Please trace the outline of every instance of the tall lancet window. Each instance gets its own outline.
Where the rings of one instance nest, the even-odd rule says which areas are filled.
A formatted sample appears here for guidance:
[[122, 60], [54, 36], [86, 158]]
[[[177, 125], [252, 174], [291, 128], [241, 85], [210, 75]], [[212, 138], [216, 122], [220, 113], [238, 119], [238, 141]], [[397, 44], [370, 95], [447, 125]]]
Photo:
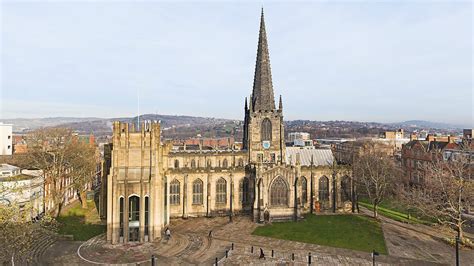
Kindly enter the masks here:
[[272, 137], [272, 126], [271, 121], [267, 118], [266, 118], [262, 121], [261, 130], [261, 140], [264, 141], [271, 141]]

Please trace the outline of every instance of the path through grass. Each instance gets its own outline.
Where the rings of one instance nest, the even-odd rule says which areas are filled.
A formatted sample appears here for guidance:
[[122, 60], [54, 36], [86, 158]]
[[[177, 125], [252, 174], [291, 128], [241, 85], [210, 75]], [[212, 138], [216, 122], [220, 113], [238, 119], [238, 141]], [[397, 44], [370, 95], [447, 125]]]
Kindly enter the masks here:
[[[401, 205], [397, 203], [388, 199], [380, 204], [378, 208], [378, 213], [383, 216], [401, 222], [416, 224], [423, 224], [430, 225], [435, 222], [425, 218], [421, 218], [415, 211], [405, 207], [399, 206]], [[372, 211], [373, 211], [373, 206], [368, 199], [359, 199], [359, 205], [363, 206]]]

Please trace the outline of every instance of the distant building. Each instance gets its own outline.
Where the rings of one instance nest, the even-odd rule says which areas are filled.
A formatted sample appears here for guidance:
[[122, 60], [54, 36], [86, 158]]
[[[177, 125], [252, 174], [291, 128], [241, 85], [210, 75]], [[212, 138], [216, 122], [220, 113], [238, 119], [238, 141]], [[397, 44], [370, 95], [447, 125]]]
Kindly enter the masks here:
[[292, 142], [296, 140], [310, 140], [310, 134], [305, 132], [292, 132], [288, 134], [288, 139], [291, 143]]
[[467, 140], [471, 140], [473, 137], [474, 133], [474, 129], [464, 129], [463, 132], [463, 138]]
[[22, 135], [14, 135], [13, 138], [13, 154], [23, 154], [27, 153], [27, 147], [26, 136]]
[[454, 138], [450, 137], [443, 137], [439, 139], [432, 135], [428, 135], [425, 140], [412, 140], [406, 144], [403, 145], [401, 157], [402, 161], [402, 166], [405, 176], [410, 184], [421, 184], [423, 181], [423, 175], [422, 170], [426, 165], [428, 163], [432, 162], [434, 154], [438, 152], [442, 153], [448, 150], [452, 151], [455, 150], [459, 150], [459, 145], [454, 142]]
[[299, 147], [309, 147], [313, 146], [313, 142], [310, 138], [310, 134], [305, 132], [292, 132], [288, 134], [289, 145]]
[[41, 171], [35, 170], [22, 170], [18, 167], [7, 164], [0, 164], [0, 185], [2, 189], [0, 191], [0, 204], [16, 204], [22, 210], [29, 210], [31, 219], [35, 219], [44, 212], [44, 177]]
[[387, 131], [383, 132], [380, 136], [380, 138], [392, 140], [401, 139], [405, 138], [404, 137], [404, 131], [403, 129], [399, 129], [396, 131]]
[[[371, 143], [373, 144], [375, 149], [388, 155], [400, 161], [402, 145], [410, 141], [408, 139], [402, 138], [396, 139], [396, 134], [389, 134], [389, 138], [364, 138], [335, 142], [332, 144], [332, 148], [335, 157], [338, 163], [345, 164], [352, 164], [355, 157], [356, 157], [362, 153], [366, 144]], [[384, 134], [380, 136], [387, 136]]]
[[0, 122], [0, 155], [12, 155], [13, 151], [13, 145], [12, 140], [13, 142], [12, 129], [12, 124], [4, 124]]

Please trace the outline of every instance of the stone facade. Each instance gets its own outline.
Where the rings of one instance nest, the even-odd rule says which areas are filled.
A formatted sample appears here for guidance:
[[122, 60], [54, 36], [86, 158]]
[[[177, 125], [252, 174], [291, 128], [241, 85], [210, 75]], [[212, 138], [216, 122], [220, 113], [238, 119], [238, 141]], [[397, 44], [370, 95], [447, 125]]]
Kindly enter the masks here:
[[173, 146], [171, 142], [161, 142], [160, 124], [156, 122], [142, 123], [139, 128], [125, 123], [115, 122], [113, 126], [113, 143], [105, 150], [106, 166], [110, 165], [110, 172], [104, 171], [103, 198], [107, 195], [107, 240], [113, 243], [136, 241], [152, 241], [161, 237], [161, 232], [168, 224], [170, 218], [177, 217], [217, 216], [222, 215], [251, 215], [257, 223], [265, 220], [296, 219], [310, 210], [312, 205], [315, 209], [328, 209], [333, 206], [342, 207], [341, 201], [347, 200], [341, 192], [347, 191], [347, 178], [341, 178], [342, 174], [334, 172], [332, 162], [312, 163], [313, 156], [319, 156], [314, 150], [305, 150], [304, 154], [311, 157], [311, 163], [297, 154], [296, 158], [287, 158], [284, 137], [283, 108], [281, 96], [277, 110], [275, 106], [264, 18], [262, 13], [253, 91], [244, 108], [244, 135], [242, 148], [230, 144], [227, 148], [207, 147], [201, 145], [197, 147]]

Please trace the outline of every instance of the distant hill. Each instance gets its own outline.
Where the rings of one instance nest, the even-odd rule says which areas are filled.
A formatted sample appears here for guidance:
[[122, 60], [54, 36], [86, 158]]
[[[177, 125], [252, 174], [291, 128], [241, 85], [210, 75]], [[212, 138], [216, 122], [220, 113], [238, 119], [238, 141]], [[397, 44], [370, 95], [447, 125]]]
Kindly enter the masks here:
[[26, 118], [4, 119], [0, 119], [0, 123], [1, 122], [8, 124], [13, 124], [13, 129], [15, 132], [19, 132], [31, 130], [38, 128], [45, 127], [52, 127], [69, 123], [78, 123], [97, 120], [101, 120], [101, 118], [91, 117], [82, 118], [74, 117], [50, 117], [48, 118]]
[[[15, 119], [6, 119], [0, 120], [0, 122], [12, 124], [14, 132], [19, 133], [27, 132], [42, 127], [57, 127], [55, 126], [67, 127], [84, 134], [88, 134], [92, 132], [97, 135], [105, 134], [109, 134], [111, 131], [113, 121], [132, 122], [137, 122], [137, 117], [102, 118], [92, 117], [85, 118], [63, 117], [55, 117], [53, 118], [48, 118], [26, 119], [21, 118]], [[186, 116], [168, 115], [148, 114], [140, 115], [140, 120], [161, 121], [162, 128], [175, 127], [213, 126], [214, 125], [229, 123], [233, 122], [233, 120], [213, 118]]]
[[445, 123], [435, 122], [420, 120], [411, 120], [402, 122], [394, 123], [390, 123], [390, 125], [392, 125], [396, 127], [405, 128], [410, 128], [417, 129], [415, 128], [426, 129], [459, 129], [468, 128], [471, 126], [467, 125], [456, 125]]
[[[393, 123], [360, 122], [354, 121], [322, 121], [301, 120], [285, 121], [286, 132], [304, 131], [309, 132], [315, 137], [344, 137], [373, 136], [385, 130], [391, 130], [402, 128], [409, 132], [418, 129], [437, 130], [447, 133], [455, 133], [466, 127], [440, 123], [419, 120], [415, 120]], [[236, 120], [202, 117], [170, 115], [150, 114], [145, 114], [140, 116], [140, 120], [161, 121], [163, 133], [163, 136], [167, 138], [186, 138], [195, 136], [199, 134], [204, 137], [222, 137], [230, 135], [240, 139], [242, 134], [242, 120]], [[137, 122], [137, 117], [102, 118], [92, 117], [82, 118], [68, 117], [56, 117], [52, 118], [24, 119], [10, 119], [0, 120], [1, 122], [14, 124], [14, 132], [19, 133], [24, 133], [42, 127], [51, 127], [58, 126], [71, 128], [81, 134], [88, 134], [92, 133], [97, 136], [106, 136], [111, 134], [113, 121], [132, 122]]]

